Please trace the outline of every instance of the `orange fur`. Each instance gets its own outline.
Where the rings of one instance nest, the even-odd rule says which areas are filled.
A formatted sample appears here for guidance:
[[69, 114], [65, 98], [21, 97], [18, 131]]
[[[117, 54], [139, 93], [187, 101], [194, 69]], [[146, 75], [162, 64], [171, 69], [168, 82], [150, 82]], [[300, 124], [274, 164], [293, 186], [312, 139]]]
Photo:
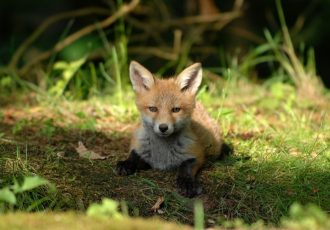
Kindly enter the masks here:
[[[181, 131], [195, 141], [187, 149], [187, 153], [196, 156], [196, 165], [193, 170], [195, 175], [197, 172], [204, 163], [205, 159], [208, 155], [219, 155], [222, 142], [218, 125], [216, 123], [209, 115], [201, 103], [195, 101], [195, 94], [190, 92], [182, 92], [175, 78], [163, 79], [159, 79], [155, 78], [153, 87], [148, 90], [136, 94], [136, 103], [138, 109], [142, 115], [159, 122], [175, 123], [182, 119], [191, 119], [191, 122]], [[131, 144], [131, 149], [139, 149], [139, 141], [133, 136]], [[158, 112], [150, 112], [148, 108], [153, 105], [158, 108]], [[170, 110], [174, 107], [180, 107], [181, 109], [179, 113], [174, 113]]]

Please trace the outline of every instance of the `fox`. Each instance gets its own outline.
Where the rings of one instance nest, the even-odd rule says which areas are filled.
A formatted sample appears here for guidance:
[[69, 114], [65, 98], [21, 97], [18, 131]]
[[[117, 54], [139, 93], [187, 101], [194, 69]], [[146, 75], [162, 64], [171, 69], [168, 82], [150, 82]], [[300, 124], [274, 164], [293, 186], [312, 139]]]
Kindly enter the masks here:
[[161, 79], [156, 77], [142, 65], [135, 61], [131, 61], [129, 68], [129, 75], [135, 94], [135, 102], [138, 110], [141, 116], [141, 120], [131, 139], [129, 154], [128, 158], [122, 161], [118, 161], [116, 167], [117, 174], [124, 176], [132, 174], [139, 170], [146, 170], [150, 169], [163, 170], [177, 170], [177, 177], [176, 181], [178, 192], [184, 196], [191, 197], [198, 195], [202, 192], [202, 188], [197, 179], [197, 175], [205, 163], [207, 158], [211, 156], [222, 158], [223, 154], [231, 152], [231, 148], [225, 144], [221, 135], [219, 127], [214, 119], [213, 120], [206, 110], [200, 102], [196, 101], [196, 95], [199, 87], [202, 81], [202, 67], [200, 63], [196, 63], [186, 68], [179, 74], [175, 77]]

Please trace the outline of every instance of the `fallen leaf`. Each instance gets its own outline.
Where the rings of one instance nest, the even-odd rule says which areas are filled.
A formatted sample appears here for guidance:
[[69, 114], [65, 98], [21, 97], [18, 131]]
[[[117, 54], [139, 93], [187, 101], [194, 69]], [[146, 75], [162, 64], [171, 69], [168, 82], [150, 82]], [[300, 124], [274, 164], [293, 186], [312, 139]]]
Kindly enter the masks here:
[[58, 158], [62, 158], [65, 159], [66, 157], [65, 156], [65, 152], [63, 151], [59, 151], [61, 152], [57, 152], [56, 154]]
[[293, 190], [289, 188], [289, 190], [288, 188], [286, 192], [287, 194], [287, 195], [291, 196], [295, 194], [294, 190]]
[[213, 225], [216, 223], [215, 220], [211, 219], [207, 219], [207, 223]]
[[165, 213], [166, 212], [161, 209], [159, 209], [158, 208], [157, 213], [161, 215]]
[[75, 148], [79, 155], [79, 157], [84, 158], [90, 159], [92, 160], [101, 159], [105, 159], [109, 157], [105, 156], [101, 156], [100, 154], [96, 153], [93, 151], [88, 150], [80, 140], [78, 143], [78, 147]]
[[158, 198], [156, 202], [151, 209], [153, 212], [156, 212], [160, 214], [164, 213], [161, 209], [160, 211], [161, 205], [162, 205], [164, 201], [164, 197], [162, 196]]

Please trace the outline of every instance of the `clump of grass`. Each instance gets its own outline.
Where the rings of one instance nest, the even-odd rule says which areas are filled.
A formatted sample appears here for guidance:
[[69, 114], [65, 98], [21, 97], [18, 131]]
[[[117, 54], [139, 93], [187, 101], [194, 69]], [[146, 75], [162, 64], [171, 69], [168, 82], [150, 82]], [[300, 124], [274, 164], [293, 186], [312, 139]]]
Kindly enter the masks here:
[[291, 79], [298, 88], [298, 94], [303, 98], [320, 99], [321, 93], [324, 88], [320, 79], [316, 74], [315, 63], [315, 59], [313, 49], [308, 50], [307, 60], [301, 60], [298, 56], [296, 52], [292, 41], [290, 35], [288, 28], [286, 24], [282, 6], [281, 4], [281, 0], [277, 0], [276, 3], [278, 14], [282, 32], [283, 39], [282, 43], [280, 43], [274, 39], [268, 31], [265, 32], [266, 38], [268, 43], [271, 47], [274, 53], [274, 58], [280, 63], [283, 68], [288, 74]]
[[232, 80], [246, 78], [254, 80], [258, 80], [256, 74], [256, 68], [259, 64], [263, 64], [268, 67], [270, 71], [269, 76], [270, 80], [279, 79], [292, 83], [297, 89], [297, 98], [301, 103], [305, 101], [313, 101], [314, 104], [325, 102], [324, 97], [325, 88], [321, 80], [317, 74], [314, 51], [312, 47], [306, 47], [303, 45], [299, 44], [301, 49], [298, 52], [291, 38], [286, 22], [281, 3], [281, 0], [276, 0], [276, 4], [280, 27], [280, 31], [273, 36], [270, 31], [266, 29], [264, 33], [266, 41], [250, 50], [250, 51], [241, 58], [234, 55], [229, 56], [224, 54], [220, 57], [228, 68], [217, 67], [211, 69], [221, 74], [226, 79], [232, 78]]
[[28, 164], [27, 152], [23, 159], [19, 147], [17, 147], [16, 155], [16, 159], [1, 157], [0, 160], [0, 165], [2, 169], [1, 173], [0, 188], [0, 213], [19, 210], [20, 211], [38, 211], [58, 209], [62, 205], [57, 194], [54, 186], [47, 180], [40, 177], [34, 173], [36, 171]]
[[[279, 54], [278, 51], [274, 51], [276, 56], [285, 69], [289, 74], [296, 85], [297, 85], [299, 92], [302, 96], [306, 95], [312, 98], [312, 99], [317, 98], [321, 95], [319, 90], [323, 88], [320, 79], [316, 76], [315, 63], [315, 59], [313, 50], [309, 50], [307, 64], [305, 67], [299, 59], [295, 51], [293, 44], [291, 40], [290, 34], [285, 22], [285, 18], [280, 0], [276, 0], [276, 4], [283, 35], [283, 45], [282, 49], [288, 57], [285, 57], [284, 54]], [[272, 44], [272, 39], [268, 36], [266, 36], [268, 41]]]

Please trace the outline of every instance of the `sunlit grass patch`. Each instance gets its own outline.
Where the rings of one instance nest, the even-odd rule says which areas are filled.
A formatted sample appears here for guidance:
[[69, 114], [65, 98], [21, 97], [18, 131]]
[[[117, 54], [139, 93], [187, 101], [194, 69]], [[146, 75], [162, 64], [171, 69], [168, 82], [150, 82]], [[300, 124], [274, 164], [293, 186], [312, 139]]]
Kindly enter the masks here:
[[249, 222], [253, 222], [260, 218], [268, 222], [277, 223], [282, 215], [286, 215], [290, 205], [297, 201], [304, 204], [310, 203], [314, 203], [326, 210], [329, 206], [329, 197], [328, 192], [330, 188], [327, 182], [330, 178], [330, 169], [328, 163], [322, 160], [318, 161], [299, 159], [281, 154], [265, 158], [252, 158], [245, 160], [238, 158], [233, 165], [224, 166], [220, 164], [215, 171], [211, 173], [213, 183], [220, 180], [222, 185], [219, 189], [217, 197], [219, 197], [219, 207], [228, 218], [239, 217]]

